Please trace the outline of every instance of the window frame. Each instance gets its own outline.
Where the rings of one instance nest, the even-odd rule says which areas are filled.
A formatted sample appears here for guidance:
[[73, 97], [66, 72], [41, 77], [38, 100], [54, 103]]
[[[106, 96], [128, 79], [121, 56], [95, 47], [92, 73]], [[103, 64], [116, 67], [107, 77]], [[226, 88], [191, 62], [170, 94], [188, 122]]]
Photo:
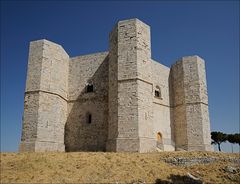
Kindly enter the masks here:
[[155, 88], [154, 93], [154, 97], [158, 99], [162, 99], [162, 97], [161, 88], [157, 85]]
[[87, 84], [86, 87], [86, 93], [90, 93], [94, 92], [94, 88], [93, 84]]

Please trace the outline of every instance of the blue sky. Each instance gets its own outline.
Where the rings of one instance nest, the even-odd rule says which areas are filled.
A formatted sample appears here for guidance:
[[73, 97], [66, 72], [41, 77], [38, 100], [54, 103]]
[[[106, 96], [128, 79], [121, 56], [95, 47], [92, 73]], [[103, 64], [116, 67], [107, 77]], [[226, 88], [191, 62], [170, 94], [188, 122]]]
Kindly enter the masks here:
[[[104, 2], [58, 1], [53, 1], [49, 2], [45, 1], [1, 1], [1, 151], [17, 151], [21, 135], [22, 118], [29, 43], [30, 41], [44, 38], [55, 42], [62, 45], [70, 56], [74, 56], [108, 50], [108, 35], [115, 23], [119, 20], [134, 18], [138, 18], [151, 26], [152, 50], [152, 57], [168, 67], [180, 57], [190, 55], [198, 55], [206, 61], [207, 76], [209, 99], [209, 107], [211, 126], [211, 131], [222, 131], [228, 133], [232, 133], [239, 132], [239, 1], [184, 1], [180, 2], [174, 1], [167, 2], [161, 1], [135, 1], [131, 2], [125, 1], [120, 2], [108, 1]], [[231, 151], [229, 144], [223, 144], [223, 151]], [[236, 145], [233, 150], [238, 150]]]

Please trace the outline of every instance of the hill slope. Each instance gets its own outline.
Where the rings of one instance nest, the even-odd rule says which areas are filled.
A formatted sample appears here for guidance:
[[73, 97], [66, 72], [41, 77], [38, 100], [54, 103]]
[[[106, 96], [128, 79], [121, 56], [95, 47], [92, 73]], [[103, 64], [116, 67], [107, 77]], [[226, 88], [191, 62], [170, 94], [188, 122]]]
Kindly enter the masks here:
[[[85, 152], [65, 153], [59, 153], [52, 152], [48, 153], [1, 153], [1, 183], [81, 183], [166, 183], [181, 183], [189, 173], [207, 183], [238, 183], [240, 180], [239, 154], [231, 154], [208, 152], [165, 152], [141, 154], [137, 153], [111, 153], [93, 152], [89, 153]], [[231, 168], [236, 168], [232, 172]]]

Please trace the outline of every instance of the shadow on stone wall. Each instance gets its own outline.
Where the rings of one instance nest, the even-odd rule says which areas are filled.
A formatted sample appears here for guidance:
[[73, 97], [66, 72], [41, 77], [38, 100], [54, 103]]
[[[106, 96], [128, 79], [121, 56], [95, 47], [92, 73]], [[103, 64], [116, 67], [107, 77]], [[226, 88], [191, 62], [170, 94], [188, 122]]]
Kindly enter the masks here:
[[[65, 133], [64, 137], [65, 149], [67, 152], [76, 151], [105, 151], [108, 133], [108, 55], [104, 60], [98, 68], [92, 77], [88, 79], [88, 82], [93, 84], [94, 91], [87, 93], [86, 91], [86, 87], [82, 90], [76, 100], [69, 101], [68, 106], [70, 110], [65, 127]], [[89, 115], [91, 115], [91, 122], [88, 121]]]
[[174, 110], [173, 106], [174, 106], [173, 100], [174, 100], [172, 95], [173, 95], [172, 77], [172, 68], [170, 68], [170, 71], [168, 79], [169, 91], [169, 97], [170, 113], [170, 120], [171, 136], [172, 144], [174, 144], [173, 146], [175, 146], [175, 132], [174, 119]]

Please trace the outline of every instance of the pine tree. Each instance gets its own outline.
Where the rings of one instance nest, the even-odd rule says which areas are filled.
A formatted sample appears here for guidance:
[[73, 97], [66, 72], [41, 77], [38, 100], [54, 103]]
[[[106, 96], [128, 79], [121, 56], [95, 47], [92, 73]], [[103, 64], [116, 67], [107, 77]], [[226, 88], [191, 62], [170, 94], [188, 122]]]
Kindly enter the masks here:
[[228, 135], [221, 132], [211, 132], [211, 139], [213, 140], [212, 143], [213, 144], [217, 144], [218, 146], [218, 150], [221, 151], [221, 145], [220, 147], [221, 143], [222, 143], [226, 141], [227, 141], [228, 136], [226, 136]]

